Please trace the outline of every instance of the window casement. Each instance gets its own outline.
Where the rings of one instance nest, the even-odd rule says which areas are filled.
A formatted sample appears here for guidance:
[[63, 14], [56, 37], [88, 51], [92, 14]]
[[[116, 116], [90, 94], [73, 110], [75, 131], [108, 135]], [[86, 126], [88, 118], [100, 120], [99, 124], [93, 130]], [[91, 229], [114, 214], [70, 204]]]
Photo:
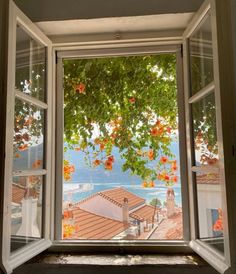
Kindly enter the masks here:
[[[195, 15], [179, 40], [162, 39], [137, 39], [112, 42], [68, 43], [54, 43], [47, 37], [10, 1], [9, 14], [7, 97], [6, 139], [5, 150], [5, 178], [3, 196], [2, 258], [1, 263], [3, 271], [10, 273], [15, 268], [34, 256], [49, 248], [56, 249], [88, 251], [105, 251], [110, 250], [144, 252], [183, 252], [191, 248], [221, 273], [235, 273], [235, 238], [233, 237], [235, 229], [235, 211], [233, 204], [235, 165], [235, 132], [233, 105], [233, 76], [230, 39], [229, 34], [229, 1], [207, 0]], [[103, 241], [66, 241], [61, 239], [63, 146], [63, 58], [92, 58], [106, 56], [125, 56], [145, 54], [163, 54], [174, 53], [177, 59], [177, 79], [179, 114], [180, 151], [184, 234], [183, 241], [169, 243], [161, 241], [144, 242], [118, 241], [107, 242]], [[26, 162], [20, 159], [18, 151], [25, 153]], [[15, 227], [20, 224], [15, 222], [19, 218], [21, 227]]]

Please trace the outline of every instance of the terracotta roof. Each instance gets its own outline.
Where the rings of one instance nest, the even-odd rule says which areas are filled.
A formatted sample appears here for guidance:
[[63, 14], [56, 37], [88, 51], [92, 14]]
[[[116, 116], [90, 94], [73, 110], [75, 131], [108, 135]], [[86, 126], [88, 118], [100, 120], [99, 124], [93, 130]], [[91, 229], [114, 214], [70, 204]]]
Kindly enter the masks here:
[[219, 173], [211, 173], [207, 174], [200, 174], [202, 175], [197, 174], [196, 176], [196, 180], [197, 184], [220, 184], [220, 178]]
[[[129, 216], [140, 221], [142, 221], [147, 220], [150, 224], [152, 221], [153, 215], [155, 211], [155, 207], [150, 205], [144, 205], [144, 206], [129, 214]], [[156, 213], [158, 210], [159, 209], [156, 209]]]
[[141, 205], [145, 203], [145, 199], [142, 198], [132, 193], [121, 187], [120, 187], [112, 189], [103, 191], [98, 193], [98, 194], [106, 199], [111, 201], [111, 202], [116, 204], [121, 207], [123, 206], [124, 202], [124, 198], [126, 198], [128, 199], [128, 203], [129, 209], [131, 209]]
[[[20, 204], [25, 195], [26, 190], [24, 186], [19, 185], [15, 184], [12, 184], [12, 202], [19, 204]], [[27, 197], [33, 197], [38, 196], [38, 193], [33, 189], [29, 189], [29, 193], [28, 193]]]
[[72, 210], [73, 217], [74, 223], [75, 226], [78, 227], [78, 231], [74, 233], [73, 237], [70, 238], [73, 239], [91, 239], [95, 240], [106, 239], [112, 239], [112, 238], [128, 228], [128, 226], [121, 222], [108, 218], [100, 216], [84, 210], [78, 208]]
[[127, 198], [128, 200], [129, 209], [130, 209], [134, 208], [143, 204], [145, 204], [145, 199], [142, 198], [132, 193], [121, 187], [117, 187], [117, 188], [105, 190], [100, 192], [98, 192], [86, 198], [75, 204], [75, 206], [78, 206], [83, 203], [89, 200], [98, 195], [118, 206], [121, 207], [123, 206], [124, 202], [124, 198]]

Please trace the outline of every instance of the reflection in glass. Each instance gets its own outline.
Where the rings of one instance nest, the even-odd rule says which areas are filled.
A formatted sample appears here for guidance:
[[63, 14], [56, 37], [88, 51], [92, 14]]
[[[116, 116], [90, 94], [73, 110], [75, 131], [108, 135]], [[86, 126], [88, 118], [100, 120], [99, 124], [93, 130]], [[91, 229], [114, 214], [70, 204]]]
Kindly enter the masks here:
[[191, 93], [192, 95], [199, 91], [213, 81], [213, 63], [212, 42], [211, 19], [209, 15], [198, 28], [194, 32], [189, 39], [190, 57], [191, 82]]
[[11, 212], [11, 251], [16, 250], [33, 241], [40, 239], [42, 236], [42, 200], [43, 176], [28, 176], [26, 177], [13, 177], [12, 187]]
[[45, 95], [46, 73], [46, 48], [34, 40], [19, 26], [17, 28], [16, 53], [16, 74], [15, 85], [17, 89], [29, 95], [42, 101], [46, 100], [45, 99]]
[[200, 165], [217, 165], [219, 157], [218, 156], [217, 134], [216, 127], [215, 100], [214, 93], [211, 94], [197, 102], [192, 104], [193, 120], [194, 141], [195, 155], [195, 165], [199, 166]]
[[223, 227], [222, 204], [222, 194], [220, 174], [215, 172], [210, 173], [196, 172], [197, 197], [198, 211], [199, 231], [199, 235], [200, 239], [209, 244], [218, 250], [223, 252], [223, 241]]
[[41, 169], [43, 168], [43, 159], [44, 125], [44, 111], [33, 105], [22, 101], [16, 98], [15, 105], [14, 137], [13, 144], [14, 148], [13, 163], [13, 170]]

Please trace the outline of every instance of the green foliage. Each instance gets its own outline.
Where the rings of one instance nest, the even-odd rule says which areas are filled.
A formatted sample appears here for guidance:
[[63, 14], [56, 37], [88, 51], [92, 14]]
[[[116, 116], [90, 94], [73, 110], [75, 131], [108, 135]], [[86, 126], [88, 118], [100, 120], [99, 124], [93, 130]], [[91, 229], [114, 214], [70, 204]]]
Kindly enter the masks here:
[[[86, 157], [90, 157], [90, 161], [97, 159], [102, 162], [107, 157], [112, 154], [113, 145], [119, 149], [121, 157], [125, 160], [123, 171], [128, 170], [144, 179], [149, 178], [155, 179], [157, 175], [155, 169], [148, 166], [148, 162], [156, 159], [161, 155], [173, 156], [169, 148], [171, 142], [174, 135], [166, 132], [168, 126], [173, 133], [177, 126], [177, 118], [176, 59], [175, 55], [136, 56], [128, 57], [64, 60], [64, 131], [65, 141], [69, 147], [75, 148], [79, 146], [82, 151], [86, 153]], [[158, 134], [151, 133], [157, 122], [161, 120], [162, 132]], [[94, 142], [94, 131], [99, 132], [98, 141]], [[152, 159], [147, 154], [151, 149], [154, 153]], [[141, 150], [145, 152], [136, 153]]]
[[155, 207], [161, 207], [162, 205], [162, 204], [161, 200], [157, 198], [153, 198], [150, 202], [149, 204]]

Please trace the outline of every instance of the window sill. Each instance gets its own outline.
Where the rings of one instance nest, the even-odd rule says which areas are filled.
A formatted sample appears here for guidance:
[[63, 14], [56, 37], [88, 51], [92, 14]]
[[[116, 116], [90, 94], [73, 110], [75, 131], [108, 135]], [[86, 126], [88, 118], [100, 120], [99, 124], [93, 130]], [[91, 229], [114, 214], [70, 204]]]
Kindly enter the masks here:
[[67, 253], [45, 253], [36, 257], [22, 266], [15, 270], [13, 274], [20, 274], [24, 273], [31, 274], [35, 274], [40, 273], [49, 274], [53, 273], [62, 274], [66, 273], [71, 274], [78, 273], [95, 274], [102, 274], [106, 273], [119, 274], [123, 273], [130, 274], [144, 274], [142, 273], [154, 274], [159, 273], [178, 274], [218, 274], [215, 270], [199, 257], [195, 254], [187, 255], [167, 255], [163, 254], [157, 255], [119, 255], [115, 254], [113, 255], [109, 254], [91, 255]]

